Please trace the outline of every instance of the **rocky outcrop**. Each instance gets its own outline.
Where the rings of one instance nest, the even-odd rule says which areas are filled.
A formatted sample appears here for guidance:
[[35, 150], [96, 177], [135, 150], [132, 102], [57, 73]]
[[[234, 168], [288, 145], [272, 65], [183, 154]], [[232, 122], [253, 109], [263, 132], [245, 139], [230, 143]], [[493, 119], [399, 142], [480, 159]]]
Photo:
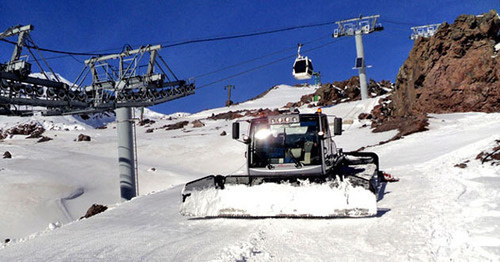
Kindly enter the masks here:
[[175, 124], [170, 124], [165, 126], [166, 130], [174, 130], [183, 128], [190, 123], [188, 122], [190, 121], [180, 121], [182, 122], [173, 123]]
[[156, 121], [146, 118], [139, 121], [139, 126], [142, 126], [154, 124]]
[[489, 163], [494, 166], [500, 166], [500, 140], [496, 140], [496, 145], [490, 150], [483, 151], [476, 156], [476, 160], [480, 160], [482, 164]]
[[194, 128], [198, 128], [203, 127], [206, 125], [200, 120], [196, 120], [191, 123]]
[[467, 112], [473, 111], [484, 112], [500, 112], [500, 57], [494, 46], [500, 42], [500, 19], [495, 11], [491, 11], [481, 16], [465, 15], [459, 16], [453, 24], [443, 23], [433, 37], [427, 38], [420, 37], [416, 40], [408, 58], [400, 68], [397, 77], [392, 106], [392, 116], [398, 117], [432, 113]]
[[215, 120], [224, 119], [228, 120], [232, 120], [243, 117], [251, 117], [268, 116], [277, 115], [280, 113], [278, 109], [271, 110], [266, 108], [267, 109], [265, 109], [259, 108], [261, 109], [253, 110], [245, 110], [231, 111], [218, 114], [214, 114], [206, 119]]
[[25, 138], [40, 138], [41, 136], [45, 131], [45, 129], [40, 123], [36, 122], [29, 122], [31, 123], [20, 124], [6, 130], [0, 130], [0, 139], [4, 139], [8, 137], [12, 138], [15, 135], [23, 135], [28, 136]]
[[80, 219], [87, 218], [91, 217], [95, 215], [103, 212], [107, 210], [108, 208], [107, 206], [99, 204], [93, 204], [87, 211], [85, 215], [80, 218]]
[[41, 143], [46, 142], [53, 140], [54, 139], [46, 136], [41, 136], [41, 137], [37, 142], [37, 143]]
[[[349, 79], [342, 81], [335, 81], [331, 83], [324, 84], [313, 94], [302, 96], [299, 102], [291, 102], [285, 106], [289, 108], [294, 107], [299, 107], [305, 104], [316, 102], [314, 106], [328, 106], [344, 102], [354, 101], [361, 99], [360, 91], [359, 76], [354, 76]], [[392, 90], [392, 84], [390, 81], [384, 80], [377, 82], [372, 79], [368, 83], [368, 92], [370, 97], [380, 96], [389, 92]], [[317, 101], [313, 100], [317, 99]]]

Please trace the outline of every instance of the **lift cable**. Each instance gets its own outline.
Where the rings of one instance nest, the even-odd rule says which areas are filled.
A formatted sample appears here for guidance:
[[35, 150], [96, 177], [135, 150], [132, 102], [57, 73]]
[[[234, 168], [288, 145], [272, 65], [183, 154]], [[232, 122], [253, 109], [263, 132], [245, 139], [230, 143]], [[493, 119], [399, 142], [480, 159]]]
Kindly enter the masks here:
[[[198, 75], [193, 77], [194, 79], [198, 79], [206, 76], [221, 72], [222, 71], [253, 62], [259, 60], [290, 50], [296, 50], [296, 46], [292, 47], [288, 47], [277, 51], [272, 52], [256, 58], [254, 58], [234, 64], [209, 72]], [[331, 38], [331, 35], [327, 35], [304, 43], [305, 44], [313, 43], [314, 42], [328, 38]]]
[[415, 23], [413, 23], [402, 21], [396, 21], [393, 19], [390, 20], [383, 18], [378, 19], [382, 22], [386, 23], [399, 25], [406, 26], [415, 26]]
[[[97, 53], [77, 52], [73, 52], [56, 50], [52, 49], [42, 48], [38, 46], [37, 46], [32, 43], [31, 45], [25, 44], [26, 47], [30, 48], [34, 48], [39, 50], [42, 51], [60, 54], [64, 54], [64, 56], [74, 55], [77, 56], [100, 56], [109, 55], [112, 53]], [[0, 41], [3, 41], [12, 44], [17, 45], [17, 43], [6, 39], [0, 39]]]
[[[55, 79], [59, 82], [61, 82], [61, 81], [55, 72], [50, 66], [40, 51], [41, 51], [34, 43], [30, 35], [29, 34], [27, 40], [34, 46], [38, 53], [40, 57], [44, 62], [47, 67], [50, 71]], [[40, 69], [47, 78], [49, 80], [42, 67], [39, 64]], [[30, 52], [31, 54], [31, 49], [29, 46], [28, 49]]]
[[[195, 89], [201, 89], [215, 84], [220, 82], [240, 76], [260, 69], [280, 62], [293, 58], [297, 56], [296, 54], [293, 54], [270, 62], [259, 66], [254, 67], [244, 71], [237, 73], [209, 83], [202, 85], [199, 86]], [[346, 38], [338, 38], [325, 44], [309, 49], [307, 52], [313, 51], [330, 45], [336, 43], [345, 39]]]
[[[307, 28], [318, 27], [333, 24], [336, 22], [330, 21], [331, 22], [326, 22], [295, 26], [290, 27], [271, 30], [255, 32], [251, 33], [245, 33], [233, 35], [216, 37], [212, 37], [199, 39], [193, 39], [171, 44], [162, 44], [162, 48], [167, 48], [177, 46], [185, 45], [194, 43], [209, 42], [225, 40], [241, 38], [263, 35], [293, 30]], [[105, 53], [83, 52], [74, 52], [57, 50], [38, 47], [33, 44], [31, 45], [25, 45], [31, 48], [35, 48], [41, 51], [49, 52], [53, 53], [62, 54], [65, 56], [103, 56], [112, 54], [110, 53]], [[5, 39], [0, 39], [2, 41], [15, 45], [18, 43]], [[55, 57], [51, 57], [46, 59], [53, 59], [62, 57], [64, 56], [59, 56]], [[101, 51], [106, 51], [117, 50], [117, 48], [111, 49], [103, 50]]]
[[270, 34], [287, 31], [306, 28], [316, 27], [334, 24], [333, 20], [332, 22], [328, 22], [313, 24], [306, 25], [296, 26], [285, 28], [257, 32], [251, 33], [247, 33], [235, 35], [217, 37], [201, 39], [189, 40], [177, 43], [166, 45], [162, 45], [163, 48], [167, 48], [177, 46], [195, 43], [208, 42], [225, 40], [241, 38], [249, 37], [254, 36]]
[[[249, 37], [261, 35], [271, 34], [281, 32], [307, 28], [317, 27], [334, 24], [337, 22], [331, 21], [327, 22], [317, 23], [312, 24], [302, 25], [283, 28], [249, 33], [245, 33], [233, 35], [225, 36], [204, 38], [198, 39], [193, 39], [171, 44], [166, 44], [167, 42], [159, 43], [162, 44], [162, 48], [166, 48], [194, 43], [209, 42], [233, 39]], [[44, 60], [56, 59], [64, 57], [69, 56], [78, 61], [74, 56], [100, 56], [109, 55], [113, 53], [101, 53], [99, 52], [112, 51], [118, 50], [121, 48], [112, 48], [103, 50], [88, 52], [74, 52], [57, 50], [39, 47], [33, 43], [30, 45], [25, 45], [30, 48], [34, 48], [38, 50], [52, 53], [61, 54], [60, 56], [49, 57]], [[398, 25], [410, 26], [414, 26], [415, 24], [407, 22], [394, 20], [381, 19], [381, 21]], [[2, 41], [15, 45], [18, 43], [5, 39], [0, 39]]]

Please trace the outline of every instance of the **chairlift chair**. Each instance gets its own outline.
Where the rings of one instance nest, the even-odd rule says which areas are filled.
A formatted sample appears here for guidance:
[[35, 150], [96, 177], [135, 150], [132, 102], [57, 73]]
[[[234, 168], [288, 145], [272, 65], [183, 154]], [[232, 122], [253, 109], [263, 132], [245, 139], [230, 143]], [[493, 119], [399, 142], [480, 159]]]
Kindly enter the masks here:
[[309, 59], [306, 55], [305, 57], [300, 54], [300, 51], [302, 44], [298, 44], [298, 54], [293, 66], [293, 77], [299, 80], [304, 80], [309, 79], [312, 77], [313, 73], [313, 68], [311, 59]]

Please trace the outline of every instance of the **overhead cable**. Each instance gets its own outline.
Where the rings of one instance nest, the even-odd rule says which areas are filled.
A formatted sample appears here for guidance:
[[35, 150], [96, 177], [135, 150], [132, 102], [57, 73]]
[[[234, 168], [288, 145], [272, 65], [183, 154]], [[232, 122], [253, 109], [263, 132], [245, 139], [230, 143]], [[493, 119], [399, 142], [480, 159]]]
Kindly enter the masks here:
[[[61, 54], [72, 56], [70, 55], [79, 56], [99, 56], [108, 55], [111, 53], [97, 53], [77, 52], [73, 52], [56, 50], [52, 49], [42, 48], [33, 44], [25, 44], [24, 46], [28, 47], [29, 48], [33, 48], [42, 51]], [[12, 44], [17, 45], [17, 43], [6, 39], [0, 39], [2, 41]]]
[[[228, 76], [223, 78], [197, 87], [196, 89], [201, 89], [215, 84], [220, 82], [240, 76], [249, 73], [263, 68], [289, 59], [298, 56], [295, 54], [293, 54], [270, 62], [259, 66], [254, 67], [244, 71]], [[335, 43], [343, 40], [346, 38], [341, 38], [343, 39], [336, 39], [325, 44], [307, 50], [307, 52], [313, 51], [322, 48]]]
[[[319, 23], [304, 25], [294, 26], [285, 28], [263, 31], [256, 32], [252, 33], [246, 33], [226, 36], [197, 39], [188, 40], [172, 44], [162, 45], [162, 48], [167, 48], [177, 46], [185, 45], [194, 43], [209, 42], [225, 40], [241, 38], [270, 34], [287, 31], [306, 28], [317, 27], [333, 24], [336, 22], [322, 22], [324, 23]], [[43, 48], [37, 46], [31, 45], [25, 45], [31, 48], [35, 48], [41, 51], [49, 52], [53, 53], [62, 54], [66, 56], [72, 55], [75, 56], [102, 56], [111, 54], [109, 53], [102, 53], [80, 52], [75, 52], [65, 51]], [[0, 39], [2, 41], [7, 42], [11, 44], [17, 45], [18, 43], [4, 39]], [[53, 59], [58, 58], [63, 56], [53, 57], [46, 59]], [[109, 49], [103, 51], [115, 50], [119, 48]]]
[[336, 23], [332, 21], [333, 22], [329, 22], [313, 24], [297, 26], [279, 29], [264, 31], [252, 33], [249, 33], [234, 35], [217, 37], [200, 39], [190, 40], [185, 41], [167, 45], [162, 45], [163, 48], [167, 48], [177, 46], [195, 43], [208, 42], [225, 40], [241, 38], [249, 37], [254, 36], [270, 34], [287, 31], [305, 28], [324, 26]]
[[[244, 61], [231, 65], [209, 72], [201, 74], [202, 75], [194, 76], [193, 78], [197, 79], [213, 74], [229, 69], [246, 64], [259, 60], [278, 54], [284, 52], [284, 51], [295, 50], [297, 49], [295, 45], [294, 47], [289, 47], [276, 51], [272, 52], [256, 58], [254, 58]], [[331, 38], [331, 35], [327, 35], [322, 37], [303, 43], [306, 44], [312, 43], [326, 38]]]

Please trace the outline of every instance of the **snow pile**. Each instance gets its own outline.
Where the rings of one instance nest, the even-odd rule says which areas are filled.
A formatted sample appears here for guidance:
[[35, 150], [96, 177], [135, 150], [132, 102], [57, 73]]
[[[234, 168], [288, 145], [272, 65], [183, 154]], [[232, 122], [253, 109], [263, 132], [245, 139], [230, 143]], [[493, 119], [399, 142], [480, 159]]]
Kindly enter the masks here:
[[208, 217], [223, 216], [248, 216], [259, 217], [282, 216], [340, 217], [349, 216], [355, 217], [362, 216], [374, 216], [377, 212], [376, 195], [361, 187], [353, 187], [349, 182], [331, 181], [323, 184], [304, 182], [299, 186], [288, 184], [267, 183], [255, 186], [239, 185], [228, 185], [222, 190], [211, 188], [198, 191], [193, 191], [181, 206], [180, 213], [186, 216]]

